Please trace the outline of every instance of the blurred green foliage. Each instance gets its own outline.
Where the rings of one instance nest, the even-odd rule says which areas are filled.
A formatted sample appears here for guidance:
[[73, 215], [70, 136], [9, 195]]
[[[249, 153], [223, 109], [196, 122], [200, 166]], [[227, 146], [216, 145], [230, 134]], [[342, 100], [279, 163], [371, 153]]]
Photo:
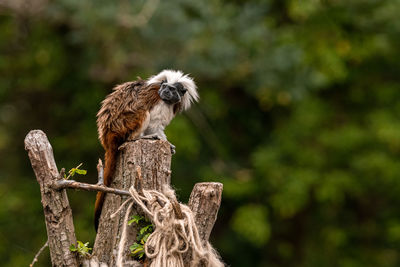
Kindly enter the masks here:
[[[141, 77], [146, 78], [165, 68], [181, 69], [195, 77], [202, 100], [187, 113], [178, 116], [167, 129], [167, 136], [178, 148], [173, 160], [173, 182], [182, 201], [186, 200], [195, 181], [219, 181], [224, 183], [223, 203], [210, 240], [230, 266], [400, 266], [400, 148], [400, 0], [356, 0], [352, 1], [312, 0], [191, 1], [187, 0], [149, 1], [157, 9], [140, 24], [136, 23], [146, 1], [5, 0], [0, 3], [0, 261], [3, 266], [27, 266], [46, 239], [39, 190], [23, 146], [23, 138], [29, 130], [40, 128], [46, 132], [53, 146], [58, 167], [71, 168], [82, 161], [89, 173], [80, 180], [96, 182], [96, 162], [103, 152], [97, 138], [95, 116], [101, 101], [115, 84]], [[93, 213], [94, 193], [69, 191], [78, 239], [94, 242]], [[37, 266], [49, 266], [48, 252], [39, 259]]]

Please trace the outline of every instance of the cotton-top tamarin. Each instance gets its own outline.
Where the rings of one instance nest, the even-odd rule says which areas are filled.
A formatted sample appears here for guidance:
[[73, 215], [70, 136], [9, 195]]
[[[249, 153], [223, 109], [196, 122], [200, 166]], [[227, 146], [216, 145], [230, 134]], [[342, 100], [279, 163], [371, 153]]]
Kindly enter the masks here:
[[[169, 70], [165, 70], [147, 80], [138, 79], [137, 81], [129, 82], [119, 85], [114, 88], [112, 93], [105, 98], [97, 115], [97, 122], [99, 138], [105, 150], [104, 184], [108, 187], [111, 183], [115, 169], [118, 148], [123, 142], [140, 138], [151, 138], [167, 140], [164, 130], [178, 112], [188, 109], [193, 102], [198, 101], [199, 98], [196, 86], [192, 78], [180, 71]], [[105, 193], [99, 191], [96, 196], [95, 211], [95, 228], [97, 230], [104, 200]], [[171, 143], [171, 149], [174, 154], [175, 148]]]

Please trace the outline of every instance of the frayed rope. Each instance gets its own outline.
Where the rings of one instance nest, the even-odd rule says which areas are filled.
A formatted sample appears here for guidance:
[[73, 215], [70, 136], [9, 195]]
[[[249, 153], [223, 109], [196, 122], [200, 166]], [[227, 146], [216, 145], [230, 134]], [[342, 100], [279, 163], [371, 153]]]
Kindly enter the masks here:
[[[154, 226], [154, 232], [149, 236], [145, 245], [145, 252], [146, 256], [150, 261], [149, 267], [184, 267], [184, 260], [190, 259], [190, 263], [186, 266], [196, 266], [223, 267], [224, 265], [218, 254], [208, 242], [202, 242], [199, 235], [194, 219], [193, 213], [188, 206], [178, 203], [176, 199], [175, 193], [169, 186], [164, 185], [162, 193], [154, 190], [142, 190], [140, 193], [132, 186], [129, 190], [131, 197], [123, 203], [115, 213], [110, 216], [114, 218], [128, 202], [132, 201], [128, 206], [124, 220], [124, 224], [118, 249], [116, 264], [119, 267], [123, 267], [123, 253], [126, 241], [126, 231], [128, 219], [134, 202], [140, 206], [145, 214], [152, 222]], [[176, 205], [179, 204], [180, 212], [176, 212]]]

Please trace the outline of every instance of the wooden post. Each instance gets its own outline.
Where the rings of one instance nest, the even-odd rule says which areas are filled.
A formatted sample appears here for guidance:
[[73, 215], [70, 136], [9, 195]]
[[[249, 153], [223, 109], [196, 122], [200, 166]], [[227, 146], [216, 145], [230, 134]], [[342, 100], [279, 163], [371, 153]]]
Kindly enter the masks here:
[[[223, 186], [221, 183], [213, 182], [207, 182], [203, 183], [199, 183], [195, 184], [190, 196], [188, 206], [192, 210], [198, 232], [204, 246], [209, 240], [210, 235], [216, 220], [218, 212], [221, 202]], [[189, 266], [192, 258], [190, 251], [184, 257], [184, 262], [185, 266]]]
[[[170, 180], [171, 152], [169, 143], [165, 141], [155, 140], [140, 140], [133, 142], [127, 142], [120, 147], [120, 153], [117, 162], [116, 170], [111, 187], [127, 190], [133, 185], [135, 185], [135, 179], [137, 179], [137, 167], [140, 167], [142, 176], [142, 184], [144, 189], [153, 189], [161, 191], [163, 184], [170, 185]], [[126, 199], [126, 196], [107, 194], [104, 203], [94, 247], [93, 254], [100, 262], [108, 264], [110, 266], [115, 266], [116, 255], [124, 221], [125, 213], [127, 207], [124, 207], [117, 216], [112, 219], [110, 218], [111, 214], [115, 212]], [[129, 246], [136, 242], [137, 229], [132, 225], [128, 228], [126, 246], [124, 255], [129, 255]], [[131, 262], [131, 267], [136, 265], [132, 258], [127, 256], [124, 262]], [[137, 213], [134, 207], [132, 215]]]
[[218, 212], [221, 202], [223, 186], [221, 183], [213, 182], [207, 182], [203, 183], [196, 183], [191, 193], [188, 205], [194, 214], [196, 224], [200, 237], [204, 243], [208, 241], [215, 222], [216, 221]]
[[78, 266], [77, 256], [69, 250], [70, 244], [76, 244], [76, 240], [73, 222], [72, 213], [65, 190], [58, 191], [50, 188], [50, 186], [54, 180], [59, 179], [59, 175], [51, 146], [45, 134], [40, 130], [34, 130], [29, 132], [25, 139], [25, 148], [27, 151], [40, 188], [48, 238], [49, 247], [51, 256], [52, 266]]

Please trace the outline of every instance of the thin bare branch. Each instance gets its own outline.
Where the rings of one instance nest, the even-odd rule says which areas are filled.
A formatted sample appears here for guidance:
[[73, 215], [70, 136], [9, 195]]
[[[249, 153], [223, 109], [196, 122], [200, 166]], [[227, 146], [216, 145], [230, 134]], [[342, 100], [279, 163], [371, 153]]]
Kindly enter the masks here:
[[99, 159], [97, 167], [98, 175], [98, 181], [97, 185], [104, 185], [104, 172], [103, 165], [101, 159]]
[[68, 180], [63, 179], [53, 182], [50, 187], [53, 189], [58, 190], [69, 188], [76, 189], [78, 189], [88, 191], [98, 191], [120, 195], [130, 196], [130, 193], [127, 191], [104, 186], [105, 185], [91, 184], [78, 182], [73, 180]]
[[33, 266], [38, 260], [38, 258], [46, 247], [48, 247], [48, 239], [46, 242], [40, 249], [35, 256], [32, 262], [29, 266], [32, 267], [33, 267]]

